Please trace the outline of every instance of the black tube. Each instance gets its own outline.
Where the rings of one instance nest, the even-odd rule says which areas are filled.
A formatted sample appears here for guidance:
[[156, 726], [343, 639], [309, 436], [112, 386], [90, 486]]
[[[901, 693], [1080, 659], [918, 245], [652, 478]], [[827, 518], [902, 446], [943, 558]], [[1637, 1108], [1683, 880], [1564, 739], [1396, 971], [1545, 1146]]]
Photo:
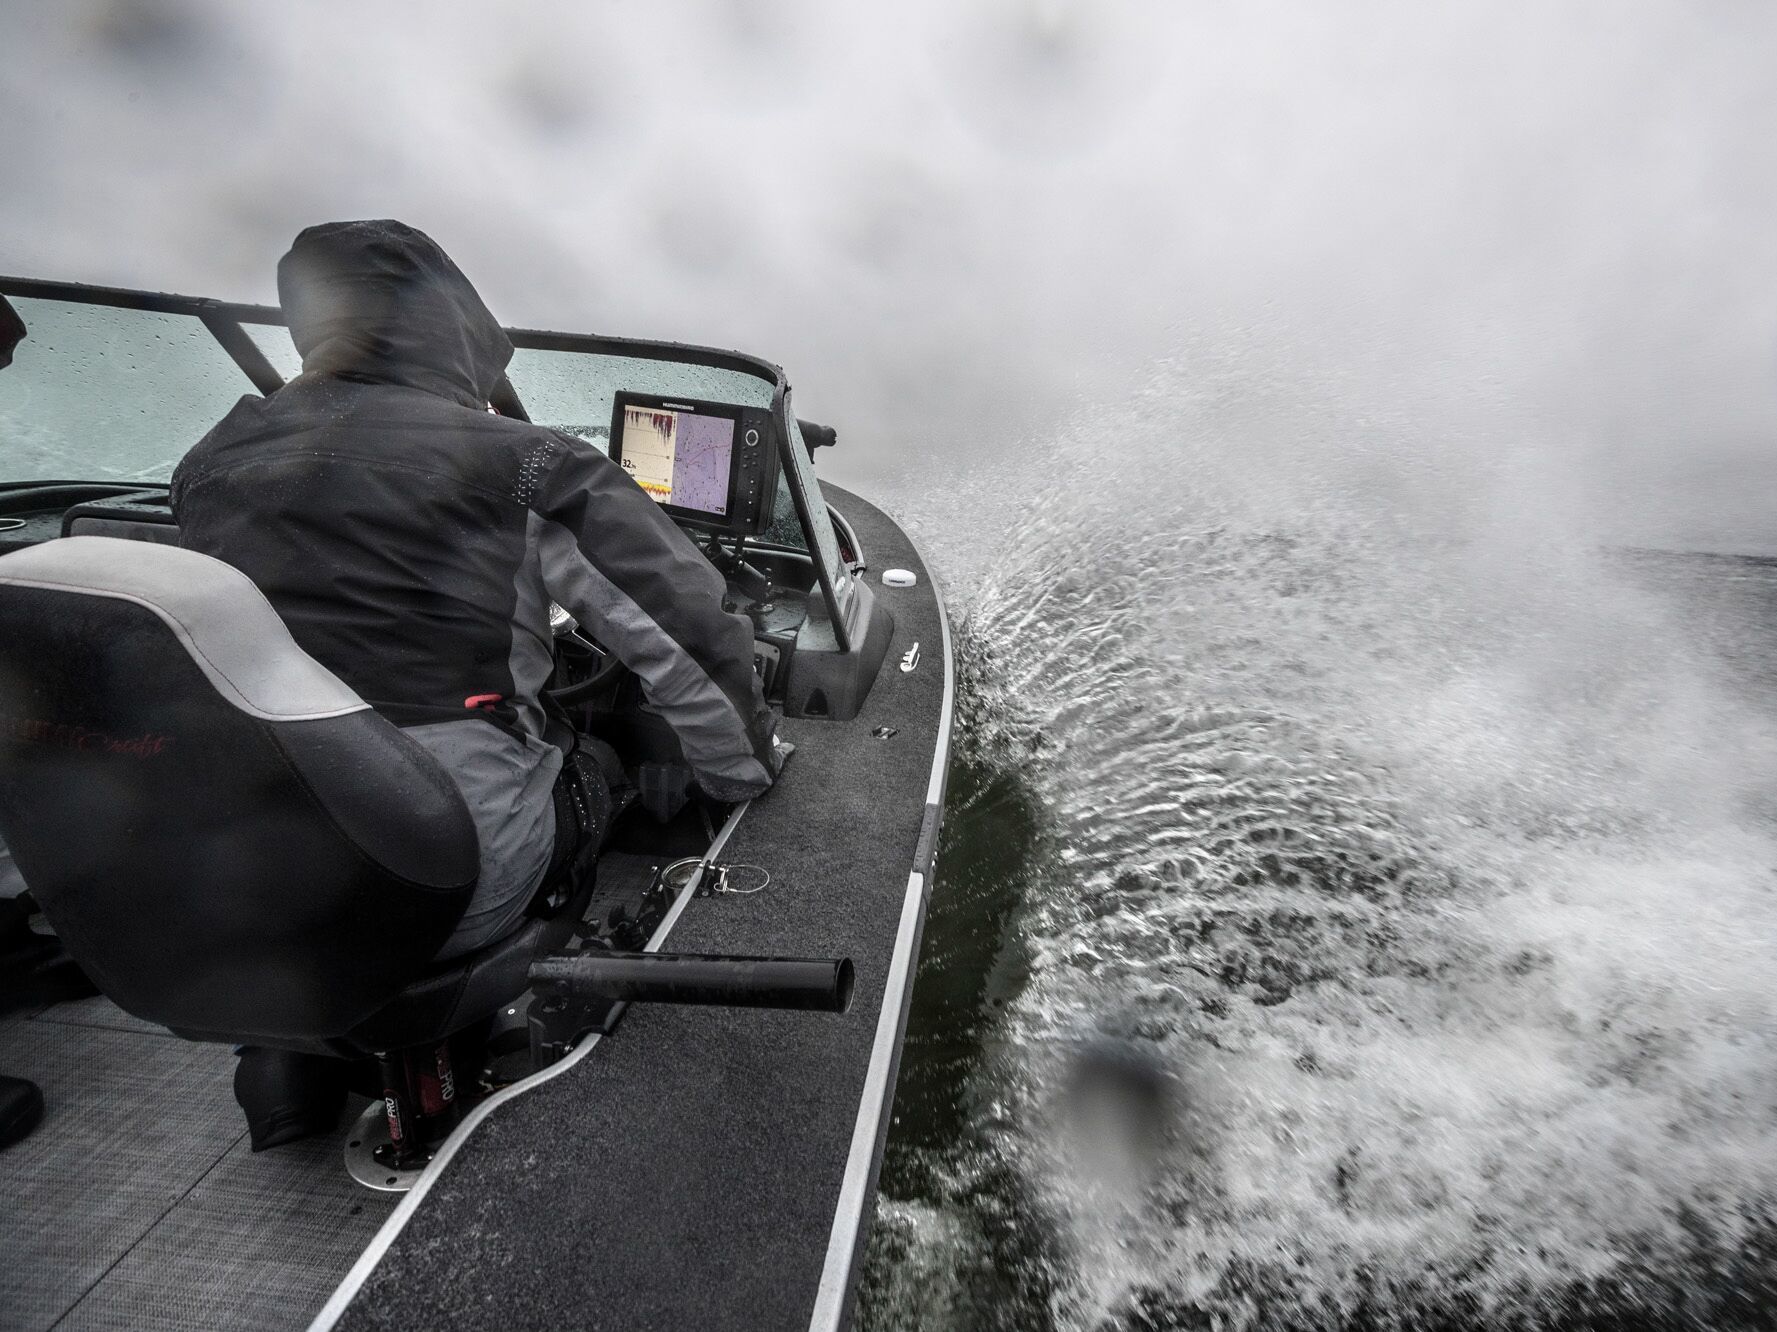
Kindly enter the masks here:
[[547, 957], [532, 963], [529, 974], [533, 983], [571, 993], [625, 1001], [778, 1008], [843, 1013], [848, 1009], [853, 989], [853, 968], [849, 959], [807, 959], [590, 951], [568, 956]]

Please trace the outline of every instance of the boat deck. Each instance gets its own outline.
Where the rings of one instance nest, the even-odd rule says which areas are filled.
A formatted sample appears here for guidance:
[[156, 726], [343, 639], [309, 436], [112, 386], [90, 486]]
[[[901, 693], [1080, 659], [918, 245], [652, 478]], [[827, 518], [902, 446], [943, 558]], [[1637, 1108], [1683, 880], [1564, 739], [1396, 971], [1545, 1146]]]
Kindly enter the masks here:
[[[785, 722], [782, 733], [800, 745], [776, 791], [747, 810], [719, 858], [771, 873], [761, 893], [690, 900], [669, 936], [673, 951], [851, 957], [856, 966], [855, 1002], [847, 1015], [635, 1006], [613, 1035], [587, 1042], [547, 1078], [489, 1109], [402, 1205], [353, 1184], [340, 1159], [344, 1133], [253, 1155], [232, 1096], [230, 1049], [186, 1042], [96, 999], [0, 1018], [0, 1070], [40, 1082], [49, 1110], [36, 1134], [0, 1155], [0, 1328], [338, 1327], [343, 1328], [832, 1327], [846, 1320], [886, 1126], [937, 830], [950, 697], [946, 628], [925, 568], [895, 524], [863, 501], [827, 486], [871, 560], [870, 581], [897, 622], [887, 665], [856, 720]], [[921, 575], [914, 589], [880, 587], [880, 569], [899, 566]], [[923, 664], [907, 673], [895, 664], [918, 641]]]
[[311, 1317], [396, 1204], [353, 1183], [342, 1166], [343, 1133], [255, 1156], [230, 1088], [235, 1059], [227, 1046], [192, 1043], [130, 1016], [101, 997], [0, 1020], [0, 1069], [40, 1084], [47, 1104], [44, 1122], [31, 1137], [0, 1154], [0, 1329], [167, 1329], [300, 1326]]
[[[783, 734], [802, 745], [772, 793], [751, 807], [720, 859], [767, 868], [773, 881], [758, 895], [694, 899], [671, 935], [672, 950], [853, 957], [857, 990], [847, 1015], [640, 1006], [586, 1058], [495, 1110], [376, 1242], [328, 1310], [324, 1324], [346, 1329], [467, 1328], [760, 1329], [840, 1326], [848, 1319], [864, 1227], [869, 1224], [938, 825], [950, 701], [943, 613], [924, 565], [896, 524], [867, 503], [827, 485], [831, 504], [850, 521], [869, 560], [871, 585], [896, 617], [889, 659], [857, 719], [784, 722]], [[914, 569], [921, 582], [908, 590], [880, 586], [881, 569]], [[923, 665], [903, 673], [896, 663], [918, 641]]]

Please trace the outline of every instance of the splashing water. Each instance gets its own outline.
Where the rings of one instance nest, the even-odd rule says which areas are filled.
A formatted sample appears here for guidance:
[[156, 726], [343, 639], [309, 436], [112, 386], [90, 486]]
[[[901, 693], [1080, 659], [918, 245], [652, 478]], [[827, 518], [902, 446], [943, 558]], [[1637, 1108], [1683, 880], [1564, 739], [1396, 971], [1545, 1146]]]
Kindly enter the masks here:
[[1324, 458], [1282, 506], [1265, 467], [1229, 467], [1170, 428], [1118, 453], [1119, 473], [1153, 483], [1106, 489], [1091, 459], [1069, 466], [974, 582], [963, 623], [965, 734], [862, 1312], [866, 1326], [1388, 1327], [1764, 1326], [1777, 1306], [1776, 809], [1777, 714], [1724, 659], [1724, 647], [1771, 634], [1746, 618], [1777, 606], [1777, 575], [1739, 564], [1744, 605], [1706, 596], [1695, 563], [1601, 555], [1535, 512], [1485, 502], [1416, 523], [1350, 482], [1350, 457]]

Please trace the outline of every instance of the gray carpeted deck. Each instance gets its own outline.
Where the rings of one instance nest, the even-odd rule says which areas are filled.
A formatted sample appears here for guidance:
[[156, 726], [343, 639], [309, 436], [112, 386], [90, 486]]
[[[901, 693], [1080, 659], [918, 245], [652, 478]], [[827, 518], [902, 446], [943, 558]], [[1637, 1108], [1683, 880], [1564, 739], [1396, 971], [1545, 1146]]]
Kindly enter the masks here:
[[[754, 804], [721, 859], [765, 866], [774, 879], [758, 896], [693, 900], [670, 937], [671, 950], [851, 957], [857, 966], [855, 1004], [846, 1016], [640, 1006], [587, 1059], [496, 1110], [443, 1171], [336, 1325], [343, 1328], [808, 1328], [823, 1271], [916, 850], [936, 831], [925, 811], [944, 677], [939, 609], [917, 557], [894, 524], [870, 506], [829, 487], [872, 559], [871, 579], [897, 618], [889, 659], [859, 718], [848, 722], [786, 721], [785, 736], [802, 745], [775, 791]], [[897, 564], [923, 573], [917, 589], [880, 589], [879, 570]], [[895, 662], [917, 639], [926, 668], [902, 674]], [[909, 987], [887, 996], [903, 1016]], [[840, 1300], [851, 1276], [841, 1247]], [[900, 728], [893, 738], [870, 738], [883, 724]], [[872, 1146], [880, 1154], [885, 1117]]]
[[256, 1156], [248, 1150], [243, 1119], [231, 1096], [233, 1058], [228, 1047], [184, 1042], [95, 998], [0, 1022], [0, 1069], [39, 1082], [47, 1102], [44, 1122], [33, 1135], [0, 1156], [0, 1329], [90, 1328], [289, 1328], [304, 1327], [394, 1205], [355, 1186], [344, 1172], [338, 1139], [317, 1140]]
[[[275, 1328], [304, 1326], [395, 1204], [355, 1185], [343, 1170], [338, 1137], [302, 1142], [256, 1158], [240, 1140], [71, 1312], [61, 1327], [106, 1329]], [[365, 1102], [356, 1100], [347, 1113], [354, 1117]]]

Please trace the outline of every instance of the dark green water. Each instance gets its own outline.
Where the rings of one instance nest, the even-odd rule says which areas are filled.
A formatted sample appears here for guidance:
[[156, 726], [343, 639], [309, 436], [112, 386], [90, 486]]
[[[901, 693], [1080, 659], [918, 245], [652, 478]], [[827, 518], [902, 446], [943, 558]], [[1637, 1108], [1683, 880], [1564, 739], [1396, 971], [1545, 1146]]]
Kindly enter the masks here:
[[[961, 628], [961, 721], [946, 822], [857, 1317], [861, 1328], [1764, 1328], [1777, 1326], [1777, 1030], [1768, 962], [1777, 937], [1777, 735], [1769, 702], [1777, 674], [1777, 573], [1769, 563], [1708, 557], [1615, 556], [1545, 604], [1445, 608], [1414, 635], [1374, 633], [1400, 584], [1373, 602], [1360, 577], [1316, 567], [1326, 552], [1200, 541], [1186, 575], [1159, 592], [1149, 552], [1134, 570], [1099, 565], [1115, 596], [1082, 585], [1032, 619], [1015, 578], [971, 600]], [[1057, 658], [1055, 624], [1094, 620], [1092, 656]], [[1179, 602], [1192, 606], [1190, 651], [1165, 638]], [[1117, 621], [1159, 630], [1144, 644]], [[1415, 719], [1397, 734], [1386, 708]]]

